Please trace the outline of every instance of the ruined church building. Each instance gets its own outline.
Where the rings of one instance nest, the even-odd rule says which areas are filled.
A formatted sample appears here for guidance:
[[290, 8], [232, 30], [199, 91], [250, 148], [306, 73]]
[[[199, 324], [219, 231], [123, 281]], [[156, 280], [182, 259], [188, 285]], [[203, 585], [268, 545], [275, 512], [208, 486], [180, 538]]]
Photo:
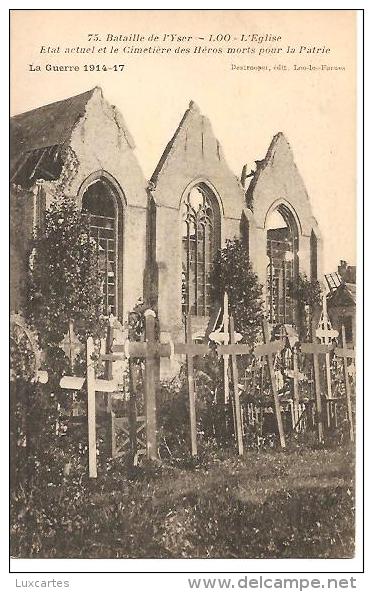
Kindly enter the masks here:
[[162, 341], [184, 335], [184, 317], [187, 312], [192, 314], [195, 331], [205, 331], [211, 314], [210, 271], [216, 250], [225, 244], [226, 239], [241, 236], [247, 243], [254, 270], [263, 286], [270, 322], [294, 323], [294, 307], [289, 292], [290, 281], [301, 272], [309, 277], [322, 280], [322, 242], [317, 222], [313, 215], [309, 198], [286, 138], [281, 132], [274, 135], [264, 159], [256, 162], [256, 170], [247, 175], [245, 166], [240, 180], [235, 176], [226, 163], [221, 145], [214, 135], [210, 122], [192, 101], [163, 153], [150, 181], [146, 180], [134, 153], [135, 143], [119, 111], [104, 99], [101, 89], [97, 87], [88, 92], [14, 116], [11, 120], [11, 244], [12, 250], [11, 305], [13, 312], [21, 311], [29, 246], [35, 227], [39, 225], [44, 210], [57, 195], [73, 196], [80, 207], [91, 214], [91, 231], [105, 254], [106, 272], [104, 285], [105, 311], [124, 319], [141, 297], [158, 312]]

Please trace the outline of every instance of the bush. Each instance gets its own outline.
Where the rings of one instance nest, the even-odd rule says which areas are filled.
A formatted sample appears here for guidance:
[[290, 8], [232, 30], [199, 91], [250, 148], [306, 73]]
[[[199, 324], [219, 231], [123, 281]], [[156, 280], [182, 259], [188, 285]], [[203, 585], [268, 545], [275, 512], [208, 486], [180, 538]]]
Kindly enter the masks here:
[[226, 246], [218, 251], [215, 261], [211, 279], [213, 288], [214, 299], [222, 304], [225, 291], [229, 300], [230, 314], [233, 315], [236, 330], [243, 334], [243, 342], [254, 344], [261, 326], [261, 322], [264, 314], [262, 295], [262, 287], [258, 281], [258, 277], [253, 271], [247, 248], [239, 238], [226, 240]]
[[46, 212], [43, 231], [39, 231], [34, 243], [30, 265], [27, 299], [27, 320], [37, 329], [41, 347], [47, 352], [51, 370], [54, 370], [54, 358], [59, 345], [67, 331], [71, 322], [78, 337], [84, 340], [90, 335], [97, 337], [103, 336], [103, 308], [102, 275], [99, 264], [98, 245], [90, 236], [89, 219], [78, 209], [74, 200], [61, 197], [56, 200]]
[[305, 273], [299, 275], [290, 287], [292, 297], [296, 300], [298, 313], [299, 335], [300, 341], [310, 338], [310, 324], [314, 313], [321, 303], [321, 292], [322, 292], [320, 284], [317, 280], [310, 280]]
[[[61, 476], [70, 462], [79, 462], [82, 443], [87, 441], [83, 426], [68, 424], [73, 408], [73, 393], [60, 390], [59, 383], [61, 378], [70, 368], [70, 361], [61, 348], [61, 342], [71, 323], [82, 342], [91, 334], [97, 340], [103, 335], [104, 319], [102, 313], [102, 274], [100, 270], [97, 245], [89, 233], [89, 220], [77, 207], [73, 199], [57, 198], [46, 213], [43, 230], [39, 231], [34, 242], [30, 263], [26, 303], [26, 320], [28, 324], [20, 338], [16, 334], [11, 342], [11, 379], [12, 480], [14, 486], [24, 488], [31, 492], [36, 479], [40, 487], [43, 479], [48, 480], [53, 472]], [[42, 385], [35, 382], [39, 363], [27, 337], [33, 333], [37, 334], [37, 341], [43, 351], [43, 366], [48, 372], [48, 384]], [[85, 355], [84, 351], [76, 361], [76, 371]]]

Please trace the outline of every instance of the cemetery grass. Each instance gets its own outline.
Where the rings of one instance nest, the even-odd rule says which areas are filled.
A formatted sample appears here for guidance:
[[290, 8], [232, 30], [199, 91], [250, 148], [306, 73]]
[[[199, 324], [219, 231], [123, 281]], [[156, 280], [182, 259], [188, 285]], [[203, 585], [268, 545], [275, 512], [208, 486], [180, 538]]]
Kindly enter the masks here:
[[243, 458], [238, 458], [233, 451], [216, 451], [194, 462], [164, 462], [159, 465], [149, 465], [129, 470], [123, 460], [112, 461], [101, 467], [97, 481], [80, 476], [76, 479], [68, 477], [57, 486], [51, 484], [26, 492], [20, 487], [12, 501], [11, 553], [14, 557], [100, 558], [346, 558], [354, 555], [354, 459], [351, 447], [344, 446], [333, 449], [296, 448], [292, 450], [246, 451]]

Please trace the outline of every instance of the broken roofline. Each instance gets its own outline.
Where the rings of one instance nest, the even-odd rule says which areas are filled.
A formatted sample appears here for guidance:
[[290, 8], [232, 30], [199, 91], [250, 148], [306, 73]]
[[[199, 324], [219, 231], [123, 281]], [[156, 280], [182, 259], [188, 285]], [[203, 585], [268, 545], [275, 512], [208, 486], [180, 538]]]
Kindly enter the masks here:
[[111, 112], [111, 117], [121, 131], [130, 149], [134, 150], [135, 146], [124, 120], [119, 111], [105, 100], [101, 88], [97, 86], [90, 90], [69, 98], [48, 104], [14, 116], [10, 119], [11, 151], [11, 182], [27, 187], [32, 186], [36, 179], [56, 180], [61, 172], [65, 157], [65, 150], [77, 125], [85, 116], [87, 112], [87, 106], [94, 97], [103, 102]]
[[[47, 104], [11, 117], [11, 152], [16, 155], [13, 168], [12, 180], [16, 180], [20, 170], [33, 152], [39, 158], [38, 150], [43, 149], [49, 150], [54, 146], [60, 146], [68, 140], [73, 128], [84, 115], [87, 103], [97, 91], [103, 100], [104, 95], [101, 87], [96, 86], [89, 90], [74, 96]], [[198, 113], [211, 126], [209, 119], [201, 114], [199, 107], [194, 100], [190, 100], [188, 108], [181, 119], [173, 135], [167, 144], [150, 179], [149, 188], [154, 189], [174, 144], [189, 115]], [[282, 131], [278, 132], [272, 139], [266, 155], [264, 159], [256, 161], [257, 167], [251, 174], [252, 179], [246, 192], [246, 196], [250, 204], [250, 194], [255, 187], [258, 176], [263, 167], [273, 159], [277, 145], [282, 141], [286, 143], [288, 149], [292, 155], [290, 145]], [[132, 138], [119, 111], [115, 106], [111, 106], [114, 114], [127, 139], [129, 145], [133, 150], [135, 146]], [[223, 157], [222, 148], [219, 141], [216, 137], [217, 151], [219, 158]], [[242, 182], [232, 171], [232, 174], [242, 186]], [[50, 179], [56, 176], [52, 175]]]

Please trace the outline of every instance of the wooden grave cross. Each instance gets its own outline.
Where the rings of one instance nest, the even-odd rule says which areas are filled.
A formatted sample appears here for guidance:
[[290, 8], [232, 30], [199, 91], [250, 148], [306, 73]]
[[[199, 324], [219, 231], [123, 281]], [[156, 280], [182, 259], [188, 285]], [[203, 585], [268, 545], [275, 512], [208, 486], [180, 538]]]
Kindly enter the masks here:
[[[126, 329], [113, 314], [109, 315], [106, 337], [102, 346], [105, 350], [105, 354], [109, 354], [111, 353], [116, 331], [118, 331], [125, 334]], [[105, 363], [105, 377], [107, 380], [111, 380], [114, 378], [113, 373], [113, 364], [111, 360], [107, 360]], [[108, 394], [106, 402], [106, 412], [110, 414], [112, 413], [112, 394]], [[119, 384], [118, 377], [117, 379]]]
[[95, 374], [94, 361], [92, 357], [94, 353], [94, 342], [91, 336], [87, 338], [86, 357], [86, 377], [64, 376], [60, 381], [61, 388], [72, 390], [81, 390], [86, 382], [87, 394], [87, 409], [88, 431], [89, 476], [91, 478], [97, 478], [97, 461], [96, 438], [96, 392], [101, 392], [112, 393], [118, 389], [118, 383], [114, 380], [96, 379]]
[[[332, 344], [333, 340], [337, 338], [339, 334], [335, 329], [333, 329], [327, 313], [327, 306], [326, 291], [323, 294], [323, 302], [322, 311], [319, 322], [318, 326], [315, 332], [317, 338], [319, 338], [322, 344], [328, 345]], [[330, 368], [330, 351], [325, 354], [326, 377], [327, 387], [327, 398], [332, 399], [331, 373]], [[328, 426], [330, 422], [329, 413], [329, 409], [327, 406], [328, 422]]]
[[308, 343], [301, 343], [300, 345], [302, 354], [313, 354], [314, 377], [315, 387], [316, 409], [317, 413], [318, 435], [319, 442], [322, 443], [324, 436], [322, 413], [320, 382], [319, 355], [324, 355], [330, 353], [333, 349], [333, 345], [316, 342], [316, 332], [315, 323], [313, 319], [312, 326], [311, 337], [312, 341]]
[[232, 370], [232, 376], [234, 400], [234, 416], [238, 451], [239, 455], [243, 455], [243, 436], [241, 414], [239, 396], [238, 373], [236, 355], [243, 355], [252, 353], [252, 347], [248, 344], [237, 344], [236, 339], [237, 335], [242, 336], [234, 331], [234, 320], [232, 315], [229, 320], [229, 330], [230, 344], [225, 342], [217, 347], [217, 351], [218, 355], [222, 355], [227, 357], [231, 356]]
[[147, 309], [144, 314], [145, 318], [145, 342], [132, 342], [128, 340], [122, 345], [112, 345], [112, 353], [100, 355], [100, 358], [104, 361], [113, 361], [123, 360], [123, 353], [125, 358], [141, 358], [145, 359], [145, 394], [147, 457], [153, 460], [157, 458], [156, 425], [156, 360], [161, 357], [166, 357], [170, 358], [173, 353], [171, 343], [165, 344], [156, 341], [155, 336], [155, 319], [156, 315], [153, 310]]
[[334, 354], [339, 357], [343, 358], [344, 377], [345, 383], [346, 396], [347, 404], [347, 409], [349, 425], [350, 441], [353, 442], [354, 440], [354, 433], [353, 420], [351, 400], [351, 389], [348, 374], [348, 359], [355, 359], [355, 348], [346, 348], [346, 342], [345, 327], [343, 324], [341, 328], [342, 344], [342, 348], [338, 348], [338, 347], [334, 349]]
[[191, 452], [192, 456], [197, 456], [197, 429], [195, 405], [195, 394], [193, 358], [196, 356], [202, 356], [208, 354], [209, 350], [209, 347], [207, 343], [195, 343], [193, 340], [191, 320], [191, 316], [188, 314], [186, 321], [186, 343], [176, 343], [173, 345], [175, 354], [185, 355], [187, 360], [188, 389], [189, 401], [190, 428], [191, 432]]
[[[209, 334], [209, 339], [218, 344], [228, 345], [230, 340], [229, 321], [229, 313], [228, 296], [225, 291], [223, 301], [223, 313], [222, 322], [219, 328]], [[228, 403], [229, 399], [229, 379], [228, 375], [229, 359], [229, 354], [223, 354], [223, 373], [224, 395], [224, 404]], [[239, 341], [242, 339], [242, 335], [236, 332], [235, 341]]]
[[283, 340], [270, 341], [269, 327], [267, 319], [263, 319], [262, 324], [263, 337], [264, 343], [257, 345], [254, 349], [254, 353], [256, 357], [266, 357], [268, 366], [275, 409], [276, 420], [278, 428], [281, 448], [285, 448], [286, 445], [280, 405], [277, 388], [274, 366], [273, 356], [283, 349], [284, 345]]
[[300, 431], [300, 420], [301, 416], [300, 407], [299, 384], [299, 380], [304, 380], [306, 377], [304, 373], [299, 370], [298, 357], [299, 349], [296, 343], [291, 349], [292, 353], [293, 363], [293, 368], [286, 371], [286, 375], [293, 380], [294, 406], [294, 420], [293, 427], [296, 431]]
[[292, 325], [283, 325], [284, 333], [279, 337], [284, 338], [285, 357], [292, 360], [292, 368], [285, 368], [285, 375], [293, 381], [293, 393], [294, 399], [292, 405], [292, 428], [299, 431], [300, 406], [299, 387], [299, 380], [305, 378], [304, 374], [299, 371], [298, 360], [298, 345], [299, 339], [297, 331]]
[[[210, 340], [220, 345], [230, 346], [230, 332], [229, 325], [230, 321], [229, 314], [228, 294], [225, 291], [223, 301], [223, 312], [222, 321], [219, 328], [209, 334]], [[224, 399], [224, 404], [227, 404], [229, 400], [229, 377], [228, 373], [229, 367], [229, 359], [230, 353], [220, 353], [223, 357], [223, 377]], [[238, 447], [240, 449], [238, 432], [237, 431], [237, 423], [235, 403], [234, 396], [232, 399], [232, 406], [234, 426], [235, 437], [237, 441]], [[236, 332], [234, 343], [236, 343], [242, 339], [242, 335]], [[233, 377], [233, 365], [232, 367], [232, 379]], [[242, 432], [242, 425], [241, 430]]]

